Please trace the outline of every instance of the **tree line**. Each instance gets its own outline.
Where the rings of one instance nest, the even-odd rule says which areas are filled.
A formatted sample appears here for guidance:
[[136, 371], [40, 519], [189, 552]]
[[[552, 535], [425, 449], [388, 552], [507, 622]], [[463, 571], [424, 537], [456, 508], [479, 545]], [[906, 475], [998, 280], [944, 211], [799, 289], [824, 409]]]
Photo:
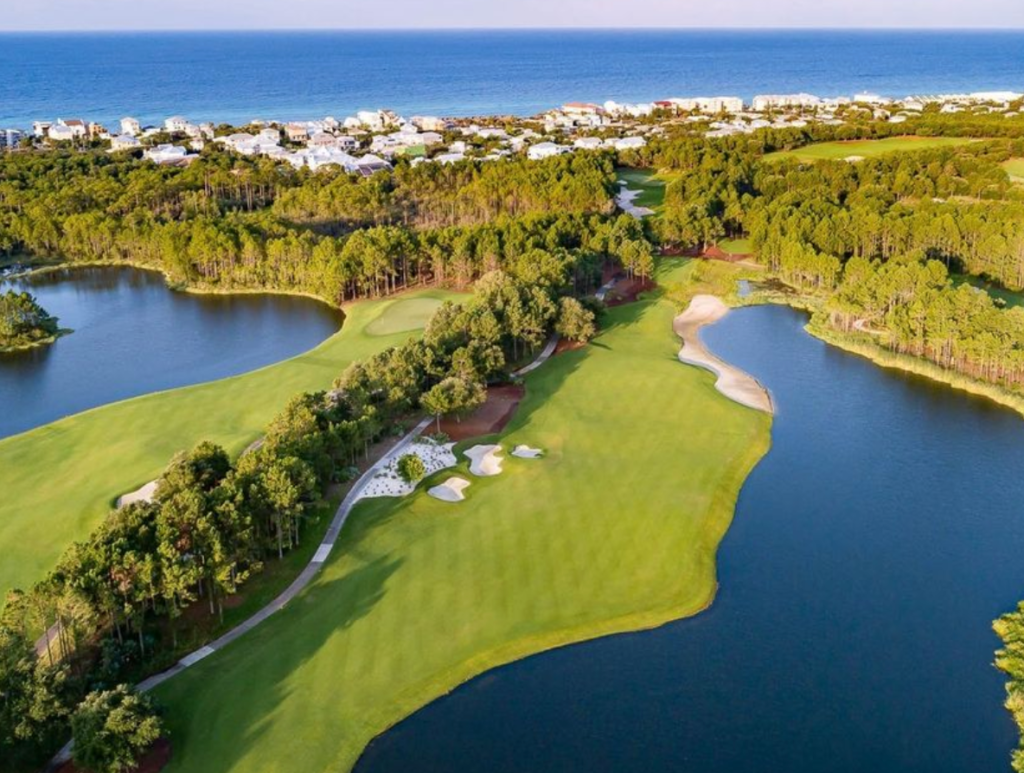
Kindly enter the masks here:
[[[134, 700], [125, 684], [176, 652], [181, 616], [192, 607], [222, 618], [225, 598], [236, 593], [271, 561], [279, 560], [301, 543], [309, 514], [321, 504], [330, 486], [358, 475], [356, 464], [377, 440], [398, 430], [417, 411], [437, 415], [469, 411], [483, 400], [487, 383], [506, 379], [513, 366], [536, 350], [554, 330], [583, 341], [594, 335], [595, 313], [571, 295], [577, 267], [567, 252], [557, 258], [534, 255], [511, 271], [491, 270], [478, 281], [472, 299], [463, 304], [446, 303], [431, 317], [422, 337], [349, 366], [329, 391], [299, 395], [268, 425], [263, 440], [233, 462], [221, 447], [205, 442], [175, 457], [159, 479], [152, 500], [135, 502], [114, 510], [88, 539], [70, 547], [47, 577], [27, 592], [12, 591], [0, 616], [0, 756], [22, 759], [49, 752], [71, 727], [78, 747], [80, 728], [95, 728], [95, 708]], [[135, 725], [147, 723], [153, 712], [144, 706]], [[31, 639], [44, 631], [38, 647]], [[92, 719], [74, 720], [84, 712]]]

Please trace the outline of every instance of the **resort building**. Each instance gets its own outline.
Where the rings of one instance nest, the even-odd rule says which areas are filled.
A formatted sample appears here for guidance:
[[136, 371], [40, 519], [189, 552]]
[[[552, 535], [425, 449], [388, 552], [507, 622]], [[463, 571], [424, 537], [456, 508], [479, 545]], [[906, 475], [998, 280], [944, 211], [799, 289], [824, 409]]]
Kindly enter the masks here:
[[753, 98], [752, 106], [755, 111], [761, 112], [772, 109], [781, 108], [808, 107], [817, 107], [823, 102], [819, 97], [805, 93], [784, 95], [760, 95]]
[[174, 133], [184, 133], [189, 123], [187, 119], [181, 116], [173, 116], [165, 120], [164, 127], [167, 132]]
[[677, 109], [686, 112], [697, 112], [711, 114], [724, 113], [738, 113], [743, 111], [744, 107], [743, 100], [738, 97], [693, 97], [691, 98], [674, 98], [667, 101]]

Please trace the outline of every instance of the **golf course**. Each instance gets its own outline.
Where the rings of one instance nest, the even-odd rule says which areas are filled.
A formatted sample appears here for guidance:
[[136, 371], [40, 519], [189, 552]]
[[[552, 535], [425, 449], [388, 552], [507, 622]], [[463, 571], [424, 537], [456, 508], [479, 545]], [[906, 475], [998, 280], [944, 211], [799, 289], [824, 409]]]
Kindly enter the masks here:
[[423, 290], [379, 301], [363, 301], [347, 306], [344, 328], [319, 346], [295, 358], [239, 376], [170, 391], [156, 393], [90, 410], [0, 441], [0, 550], [6, 558], [0, 564], [0, 596], [15, 587], [27, 588], [42, 578], [72, 541], [86, 538], [106, 514], [117, 496], [156, 478], [176, 453], [206, 439], [222, 445], [232, 454], [239, 453], [258, 436], [265, 425], [295, 394], [327, 388], [349, 363], [407, 339], [409, 333], [422, 327], [438, 304], [456, 294], [437, 290]]
[[[374, 736], [476, 674], [539, 651], [608, 634], [652, 627], [702, 611], [716, 595], [716, 550], [730, 524], [740, 486], [769, 447], [770, 416], [733, 403], [715, 391], [713, 374], [680, 364], [672, 322], [678, 310], [667, 299], [655, 297], [608, 310], [599, 335], [590, 345], [557, 355], [525, 379], [528, 394], [501, 435], [461, 443], [456, 452], [479, 443], [498, 443], [505, 451], [500, 474], [477, 478], [460, 452], [458, 466], [427, 477], [410, 497], [363, 500], [353, 511], [328, 562], [310, 586], [268, 622], [156, 689], [155, 696], [165, 707], [174, 753], [168, 772], [348, 771]], [[461, 502], [441, 502], [425, 493], [455, 474], [471, 482]], [[344, 356], [371, 349], [366, 314], [345, 329], [353, 341]], [[660, 282], [676, 282], [690, 270], [682, 260], [663, 263]], [[523, 459], [509, 454], [519, 444], [542, 450], [542, 459]]]
[[639, 195], [632, 201], [634, 206], [648, 208], [656, 211], [664, 204], [666, 186], [669, 181], [668, 177], [649, 169], [623, 167], [616, 170], [618, 180], [623, 181], [630, 190], [639, 191]]
[[841, 160], [852, 158], [870, 158], [893, 152], [923, 150], [940, 147], [961, 145], [972, 140], [955, 137], [933, 137], [905, 136], [872, 140], [858, 140], [827, 142], [812, 144], [790, 151], [782, 151], [770, 154], [766, 157], [779, 160], [789, 158], [802, 161]]

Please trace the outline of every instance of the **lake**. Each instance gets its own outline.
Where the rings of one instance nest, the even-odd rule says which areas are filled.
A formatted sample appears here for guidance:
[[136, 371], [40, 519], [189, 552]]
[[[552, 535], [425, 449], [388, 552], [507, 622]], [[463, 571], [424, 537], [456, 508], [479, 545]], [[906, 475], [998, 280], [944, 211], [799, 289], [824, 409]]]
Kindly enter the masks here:
[[309, 350], [341, 328], [342, 313], [312, 299], [281, 295], [199, 295], [171, 291], [159, 273], [119, 267], [67, 268], [0, 284], [0, 291], [10, 287], [31, 292], [48, 312], [59, 317], [61, 326], [75, 330], [50, 346], [0, 355], [0, 438], [12, 435], [89, 408], [152, 392], [231, 376], [283, 360]]
[[1024, 596], [1024, 420], [991, 403], [832, 349], [803, 332], [804, 314], [778, 306], [738, 310], [704, 333], [711, 349], [757, 376], [772, 390], [778, 407], [772, 449], [744, 484], [734, 522], [719, 553], [720, 594], [707, 612], [653, 631], [610, 637], [535, 656], [485, 674], [426, 707], [372, 743], [357, 766], [358, 773], [437, 772], [488, 773], [683, 771], [695, 773], [989, 773], [1007, 770], [1017, 731], [1003, 705], [1005, 679], [991, 665], [998, 642], [990, 623]]

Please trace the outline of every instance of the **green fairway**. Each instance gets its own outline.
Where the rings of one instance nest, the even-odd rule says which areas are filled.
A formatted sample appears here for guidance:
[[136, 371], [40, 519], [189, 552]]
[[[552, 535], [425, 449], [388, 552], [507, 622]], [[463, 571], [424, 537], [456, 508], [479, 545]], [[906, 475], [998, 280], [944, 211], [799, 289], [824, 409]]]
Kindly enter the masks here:
[[421, 296], [404, 298], [395, 301], [384, 309], [380, 315], [366, 325], [365, 331], [370, 336], [382, 336], [422, 329], [443, 301], [440, 297]]
[[1003, 163], [1002, 166], [1013, 183], [1024, 184], [1024, 159], [1020, 158], [1013, 158]]
[[726, 253], [733, 255], [748, 255], [753, 253], [751, 240], [746, 238], [741, 239], [729, 239], [719, 242], [717, 246]]
[[829, 142], [809, 145], [792, 151], [786, 151], [769, 154], [766, 158], [773, 159], [793, 158], [804, 161], [829, 160], [841, 160], [851, 158], [869, 158], [892, 152], [922, 150], [939, 147], [960, 145], [972, 141], [966, 138], [944, 137], [929, 137], [907, 136], [875, 140], [860, 140]]
[[[653, 626], [703, 610], [712, 600], [716, 586], [715, 553], [731, 519], [739, 487], [769, 445], [770, 417], [731, 403], [715, 391], [713, 375], [677, 362], [678, 341], [670, 330], [675, 309], [666, 300], [650, 300], [609, 310], [605, 330], [591, 346], [558, 355], [527, 378], [528, 396], [500, 440], [506, 451], [503, 474], [486, 480], [470, 476], [464, 462], [457, 473], [472, 481], [465, 503], [443, 504], [422, 493], [452, 472], [438, 472], [407, 500], [371, 500], [356, 507], [327, 565], [314, 583], [282, 612], [245, 637], [161, 686], [155, 696], [166, 705], [175, 754], [168, 771], [195, 773], [348, 771], [372, 738], [422, 705], [487, 669], [540, 650], [601, 635]], [[545, 449], [543, 460], [520, 460], [506, 453], [518, 442]], [[661, 280], [677, 280], [691, 268], [678, 262]]]
[[291, 397], [303, 391], [327, 388], [349, 363], [407, 338], [407, 332], [368, 336], [367, 327], [373, 324], [407, 331], [414, 315], [402, 310], [400, 323], [391, 323], [391, 308], [420, 301], [436, 305], [454, 294], [441, 291], [423, 291], [397, 299], [357, 303], [349, 307], [344, 329], [313, 350], [288, 361], [228, 379], [145, 396], [84, 412], [0, 442], [0, 572], [0, 597], [13, 587], [25, 587], [42, 578], [72, 541], [85, 538], [109, 510], [115, 496], [134, 489], [159, 475], [175, 453], [206, 439], [224, 445], [232, 454], [242, 451]]
[[633, 202], [634, 206], [645, 207], [656, 210], [664, 203], [665, 189], [668, 179], [660, 174], [648, 169], [630, 168], [624, 167], [616, 170], [617, 178], [627, 183], [627, 187], [631, 190], [640, 190], [640, 194]]

